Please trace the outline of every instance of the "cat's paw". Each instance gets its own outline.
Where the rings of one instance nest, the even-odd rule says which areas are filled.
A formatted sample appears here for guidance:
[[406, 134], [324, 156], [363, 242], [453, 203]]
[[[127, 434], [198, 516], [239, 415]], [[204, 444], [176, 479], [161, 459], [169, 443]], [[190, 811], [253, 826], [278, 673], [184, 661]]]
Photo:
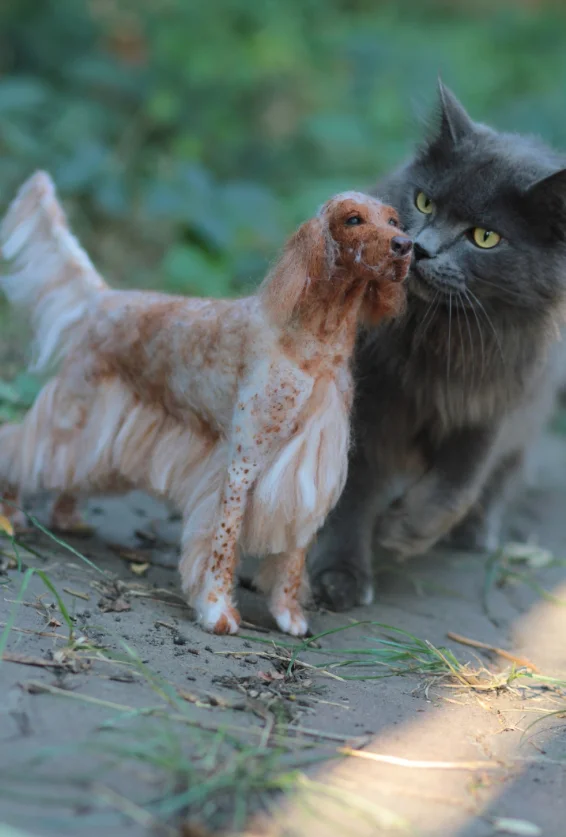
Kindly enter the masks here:
[[312, 581], [312, 586], [314, 597], [319, 603], [333, 611], [340, 612], [348, 610], [360, 605], [370, 605], [374, 599], [374, 588], [371, 580], [358, 577], [346, 569], [328, 569], [319, 573]]
[[420, 521], [414, 519], [403, 509], [392, 510], [382, 519], [378, 528], [377, 538], [380, 546], [402, 559], [425, 553], [441, 538], [445, 530], [442, 525], [436, 526], [429, 521], [426, 525], [419, 525]]

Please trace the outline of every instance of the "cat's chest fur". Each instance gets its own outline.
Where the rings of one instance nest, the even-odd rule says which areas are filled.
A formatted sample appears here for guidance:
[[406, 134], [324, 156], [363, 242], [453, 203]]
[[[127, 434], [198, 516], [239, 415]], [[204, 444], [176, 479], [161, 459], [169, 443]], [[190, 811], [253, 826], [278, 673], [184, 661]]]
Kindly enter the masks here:
[[359, 387], [356, 409], [358, 432], [383, 467], [399, 470], [414, 467], [415, 451], [435, 449], [452, 431], [465, 427], [484, 427], [493, 429], [495, 436], [508, 417], [532, 410], [549, 385], [554, 353], [550, 332], [543, 324], [508, 333], [503, 328], [496, 338], [471, 328], [460, 335], [456, 324], [438, 316], [427, 333], [421, 333], [422, 309], [411, 303], [404, 321], [392, 324], [375, 332], [364, 341], [358, 353], [357, 375]]

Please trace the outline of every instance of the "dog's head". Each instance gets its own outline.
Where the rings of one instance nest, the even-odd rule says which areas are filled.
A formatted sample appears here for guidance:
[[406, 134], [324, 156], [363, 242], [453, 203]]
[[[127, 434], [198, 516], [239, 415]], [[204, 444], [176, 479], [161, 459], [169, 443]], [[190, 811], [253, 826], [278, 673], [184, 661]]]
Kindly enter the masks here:
[[303, 224], [287, 243], [282, 257], [268, 278], [265, 287], [265, 300], [272, 316], [279, 323], [287, 322], [304, 307], [309, 310], [318, 305], [326, 306], [344, 304], [355, 295], [362, 299], [361, 316], [367, 323], [374, 323], [386, 316], [394, 316], [402, 311], [406, 294], [401, 284], [405, 278], [411, 262], [412, 242], [400, 229], [397, 212], [376, 199], [358, 192], [348, 192], [334, 196], [322, 206], [316, 217]]

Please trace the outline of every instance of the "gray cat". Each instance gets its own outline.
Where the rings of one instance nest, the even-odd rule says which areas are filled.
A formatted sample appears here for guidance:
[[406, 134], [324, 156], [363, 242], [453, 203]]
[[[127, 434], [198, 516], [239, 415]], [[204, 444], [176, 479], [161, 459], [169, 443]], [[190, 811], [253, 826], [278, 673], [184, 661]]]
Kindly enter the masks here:
[[543, 427], [553, 406], [561, 368], [566, 369], [559, 335], [566, 304], [566, 173], [564, 159], [534, 140], [498, 132], [473, 122], [452, 94], [440, 84], [440, 121], [437, 132], [411, 160], [378, 186], [378, 195], [396, 207], [414, 243], [414, 261], [408, 281], [408, 307], [403, 319], [386, 324], [361, 337], [357, 363], [358, 386], [350, 472], [345, 492], [321, 533], [310, 557], [315, 595], [336, 610], [373, 601], [372, 556], [374, 536], [379, 548], [402, 557], [422, 553], [448, 534], [459, 545], [491, 550], [498, 542], [504, 506], [524, 467], [527, 448]]

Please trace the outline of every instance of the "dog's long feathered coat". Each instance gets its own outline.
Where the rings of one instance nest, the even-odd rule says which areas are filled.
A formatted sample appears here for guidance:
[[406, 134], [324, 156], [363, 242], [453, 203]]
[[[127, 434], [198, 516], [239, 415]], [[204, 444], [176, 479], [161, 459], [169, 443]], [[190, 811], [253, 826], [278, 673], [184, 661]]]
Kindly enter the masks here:
[[[239, 619], [231, 600], [232, 579], [238, 546], [252, 554], [277, 556], [264, 574], [263, 584], [271, 593], [272, 610], [282, 630], [303, 634], [307, 626], [298, 599], [303, 580], [304, 551], [342, 490], [346, 476], [352, 384], [349, 366], [360, 308], [373, 307], [379, 316], [399, 307], [402, 295], [398, 284], [388, 283], [392, 291], [376, 296], [372, 275], [353, 278], [326, 224], [317, 218], [302, 226], [288, 244], [283, 256], [257, 296], [232, 301], [178, 298], [155, 293], [110, 290], [69, 230], [48, 176], [39, 172], [22, 187], [1, 228], [2, 256], [13, 261], [15, 271], [1, 282], [10, 301], [30, 311], [35, 335], [35, 369], [44, 370], [59, 362], [60, 372], [45, 385], [23, 422], [0, 428], [0, 481], [14, 495], [48, 488], [62, 493], [58, 508], [68, 515], [68, 494], [144, 489], [169, 499], [183, 512], [182, 583], [205, 626], [218, 632], [236, 631]], [[394, 280], [405, 275], [407, 256], [394, 258], [387, 245], [396, 230], [385, 227], [383, 269]], [[378, 202], [363, 198], [375, 215], [384, 209]], [[346, 196], [352, 206], [363, 196]]]

